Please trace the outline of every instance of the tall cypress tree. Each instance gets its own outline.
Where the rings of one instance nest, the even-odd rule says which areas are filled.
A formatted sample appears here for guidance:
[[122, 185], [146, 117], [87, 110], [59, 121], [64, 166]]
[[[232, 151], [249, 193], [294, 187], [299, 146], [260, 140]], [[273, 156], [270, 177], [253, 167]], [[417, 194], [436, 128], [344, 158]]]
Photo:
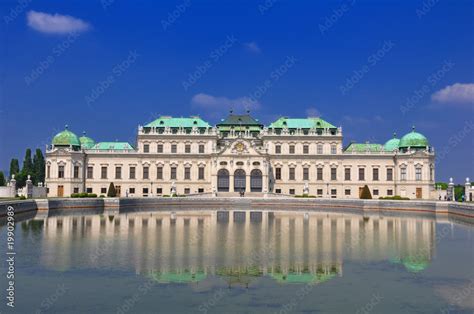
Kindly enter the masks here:
[[33, 165], [31, 154], [31, 150], [32, 149], [28, 148], [25, 153], [25, 157], [23, 161], [23, 166], [22, 171], [25, 176], [29, 175], [33, 175], [33, 170], [34, 172]]
[[19, 163], [18, 159], [11, 159], [10, 166], [10, 170], [9, 174], [11, 178], [12, 175], [18, 175], [19, 171], [20, 173]]
[[3, 171], [0, 171], [0, 186], [5, 186], [6, 184], [5, 176], [4, 175]]
[[34, 184], [36, 184], [39, 182], [43, 182], [44, 184], [45, 176], [45, 160], [43, 155], [41, 149], [36, 149], [35, 154], [33, 158], [33, 176], [32, 174]]

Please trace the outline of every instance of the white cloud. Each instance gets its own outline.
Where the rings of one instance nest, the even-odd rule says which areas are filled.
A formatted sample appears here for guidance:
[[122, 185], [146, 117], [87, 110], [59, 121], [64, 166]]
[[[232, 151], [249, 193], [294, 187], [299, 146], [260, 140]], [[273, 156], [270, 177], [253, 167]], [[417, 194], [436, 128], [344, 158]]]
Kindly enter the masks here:
[[320, 117], [321, 115], [320, 111], [318, 110], [314, 107], [310, 107], [306, 109], [306, 115], [309, 117]]
[[73, 32], [82, 32], [86, 31], [90, 29], [90, 24], [80, 19], [70, 16], [66, 15], [54, 14], [54, 15], [46, 13], [34, 11], [29, 11], [27, 14], [27, 18], [28, 26], [40, 32], [52, 34], [67, 34]]
[[241, 97], [232, 99], [225, 97], [218, 97], [202, 93], [200, 93], [193, 96], [192, 100], [192, 104], [205, 109], [212, 110], [220, 110], [236, 109], [234, 110], [242, 109], [246, 109], [250, 110], [253, 109], [257, 109], [261, 107], [260, 103], [248, 97]]
[[256, 42], [248, 42], [243, 44], [247, 51], [258, 54], [259, 53], [261, 53], [261, 49], [260, 48]]
[[474, 83], [469, 83], [465, 84], [461, 83], [456, 83], [446, 87], [434, 93], [431, 97], [432, 100], [440, 103], [457, 104], [474, 104]]

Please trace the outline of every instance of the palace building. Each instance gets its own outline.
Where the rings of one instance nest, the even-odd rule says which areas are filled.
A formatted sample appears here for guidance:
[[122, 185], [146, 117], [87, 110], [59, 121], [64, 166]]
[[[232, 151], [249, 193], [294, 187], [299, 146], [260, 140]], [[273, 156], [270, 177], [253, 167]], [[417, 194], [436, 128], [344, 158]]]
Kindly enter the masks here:
[[143, 126], [138, 126], [137, 143], [117, 142], [97, 142], [86, 136], [79, 137], [67, 128], [54, 137], [46, 152], [46, 181], [49, 197], [60, 197], [83, 192], [106, 195], [109, 185], [113, 183], [119, 196], [138, 197], [163, 196], [172, 194], [185, 195], [197, 194], [215, 196], [233, 196], [243, 192], [247, 195], [266, 196], [277, 194], [292, 195], [306, 194], [327, 198], [358, 198], [363, 185], [368, 185], [373, 198], [397, 195], [414, 199], [429, 199], [434, 197], [435, 154], [426, 137], [413, 129], [399, 139], [395, 136], [384, 144], [364, 143], [352, 143], [344, 147], [342, 129], [318, 117], [296, 118], [282, 117], [266, 126], [248, 114], [231, 114], [214, 126], [196, 116], [181, 118], [163, 116]]

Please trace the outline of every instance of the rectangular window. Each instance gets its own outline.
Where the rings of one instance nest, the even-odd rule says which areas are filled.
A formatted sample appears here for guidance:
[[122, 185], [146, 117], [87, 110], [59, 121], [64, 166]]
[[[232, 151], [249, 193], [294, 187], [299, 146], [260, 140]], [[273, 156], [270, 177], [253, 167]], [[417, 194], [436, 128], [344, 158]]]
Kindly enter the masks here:
[[373, 191], [373, 195], [376, 196], [380, 195], [379, 194], [379, 190], [378, 189], [374, 189]]
[[351, 190], [349, 189], [345, 189], [345, 194], [346, 196], [350, 196], [351, 194]]
[[294, 145], [290, 145], [289, 148], [289, 153], [291, 154], [295, 154], [295, 146]]
[[323, 189], [317, 189], [317, 194], [318, 196], [322, 196], [323, 194]]
[[74, 174], [73, 172], [73, 176], [75, 179], [79, 178], [79, 166], [74, 166], [73, 170]]
[[415, 178], [417, 181], [421, 181], [422, 179], [422, 168], [418, 167], [415, 170]]
[[373, 168], [373, 181], [378, 181], [379, 179], [379, 169], [377, 168]]
[[394, 195], [393, 194], [393, 190], [392, 189], [388, 189], [387, 191], [387, 195], [390, 196]]
[[337, 194], [337, 189], [331, 189], [331, 198], [336, 198]]
[[190, 188], [185, 188], [184, 190], [184, 194], [190, 194]]
[[309, 168], [303, 168], [303, 180], [309, 180]]
[[115, 179], [121, 179], [121, 177], [122, 167], [118, 166], [116, 167], [115, 168]]
[[275, 168], [275, 179], [277, 180], [281, 180], [281, 168]]
[[163, 153], [163, 144], [158, 144], [157, 147], [157, 153]]
[[205, 168], [203, 167], [199, 167], [198, 170], [198, 180], [204, 180], [205, 178]]
[[281, 194], [281, 189], [275, 189], [275, 193], [280, 194]]
[[93, 179], [93, 168], [92, 166], [88, 166], [87, 169], [87, 178], [89, 179]]
[[107, 192], [107, 188], [103, 188], [105, 187], [101, 188], [101, 194], [106, 194]]
[[309, 154], [309, 146], [308, 145], [304, 145], [303, 148], [303, 154]]
[[205, 145], [204, 144], [200, 144], [199, 147], [199, 152], [200, 154], [204, 154], [205, 152]]
[[393, 181], [393, 170], [392, 168], [388, 168], [387, 171], [387, 181]]
[[323, 168], [317, 168], [317, 179], [318, 181], [322, 181], [323, 179]]
[[149, 189], [147, 188], [143, 188], [142, 191], [143, 195], [146, 196], [147, 196]]
[[158, 166], [157, 169], [157, 178], [158, 180], [162, 180], [163, 178], [163, 168], [162, 166]]
[[89, 187], [87, 188], [86, 189], [86, 193], [93, 193], [93, 188]]
[[107, 179], [107, 168], [106, 166], [102, 166], [101, 169], [101, 179]]
[[145, 153], [149, 153], [149, 144], [144, 144], [143, 148], [144, 152]]
[[159, 195], [163, 194], [162, 193], [162, 188], [157, 188], [156, 190], [156, 194]]
[[147, 166], [143, 167], [143, 179], [149, 179], [149, 168], [150, 167]]
[[281, 145], [276, 145], [275, 148], [275, 153], [277, 154], [281, 154]]
[[364, 181], [365, 179], [365, 169], [363, 168], [359, 168], [359, 181]]
[[75, 187], [73, 189], [73, 193], [79, 193], [79, 188]]
[[337, 168], [331, 168], [331, 180], [337, 180]]
[[290, 195], [294, 195], [295, 193], [295, 189], [289, 189], [289, 193]]
[[191, 153], [191, 145], [190, 144], [186, 144], [185, 147], [185, 153]]
[[170, 178], [172, 180], [176, 180], [177, 178], [177, 168], [175, 167], [171, 167]]
[[318, 144], [317, 147], [317, 154], [323, 154], [323, 146], [322, 144]]
[[172, 144], [171, 147], [171, 153], [177, 153], [177, 145], [176, 144]]
[[185, 167], [184, 170], [184, 179], [186, 180], [190, 180], [191, 178], [191, 168], [189, 167]]
[[134, 166], [130, 166], [129, 171], [129, 179], [136, 179], [136, 167]]
[[351, 179], [351, 169], [349, 168], [345, 168], [345, 181], [350, 181]]
[[204, 193], [204, 188], [198, 188], [198, 193]]
[[135, 188], [130, 188], [129, 191], [130, 194], [135, 194]]
[[336, 154], [337, 152], [337, 146], [335, 145], [331, 145], [331, 154]]
[[58, 178], [64, 178], [64, 166], [58, 166]]
[[289, 168], [289, 180], [295, 180], [295, 168]]
[[400, 180], [405, 181], [406, 179], [406, 174], [407, 176], [406, 169], [407, 168], [401, 168], [400, 171]]
[[51, 166], [48, 165], [47, 168], [46, 174], [46, 178], [50, 178], [50, 174]]

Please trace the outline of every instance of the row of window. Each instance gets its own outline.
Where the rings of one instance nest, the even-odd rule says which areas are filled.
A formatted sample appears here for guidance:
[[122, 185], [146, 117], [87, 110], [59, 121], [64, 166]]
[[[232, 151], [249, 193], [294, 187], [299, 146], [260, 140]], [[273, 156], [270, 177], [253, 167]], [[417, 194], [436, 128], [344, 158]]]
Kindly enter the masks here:
[[[170, 149], [170, 153], [174, 153], [172, 154], [178, 153], [178, 145], [176, 144], [171, 144]], [[164, 153], [164, 145], [162, 144], [157, 144], [156, 149], [156, 153]], [[200, 154], [204, 154], [205, 152], [205, 145], [203, 144], [199, 144], [198, 149], [198, 153]], [[191, 152], [191, 144], [185, 144], [184, 149], [184, 153], [186, 153], [190, 154]], [[146, 153], [150, 153], [150, 144], [143, 144], [143, 152]]]
[[[164, 172], [163, 166], [157, 166], [156, 179], [160, 180], [164, 180]], [[144, 165], [142, 175], [142, 179], [150, 179], [150, 167]], [[191, 167], [184, 167], [183, 179], [187, 180], [191, 180]], [[128, 179], [137, 179], [136, 174], [136, 166], [129, 166], [129, 175]], [[122, 174], [122, 166], [115, 166], [115, 179], [123, 179]], [[177, 180], [177, 167], [171, 166], [170, 169], [170, 180]], [[101, 169], [100, 179], [108, 179], [107, 175], [108, 173], [108, 166], [102, 166]], [[198, 180], [205, 180], [205, 167], [201, 166], [198, 169]], [[93, 179], [94, 177], [93, 170], [95, 169], [90, 165], [87, 169], [87, 179]]]
[[[331, 197], [334, 198], [337, 196], [337, 189], [331, 189], [330, 192]], [[323, 197], [323, 189], [317, 189], [315, 194], [319, 197]], [[344, 195], [347, 196], [351, 196], [352, 189], [345, 189], [344, 191]], [[372, 195], [375, 196], [379, 196], [379, 189], [373, 189], [372, 191]], [[388, 196], [393, 196], [393, 189], [387, 189], [386, 194]], [[288, 194], [293, 195], [297, 194], [296, 193], [295, 189], [289, 189]], [[282, 189], [275, 189], [275, 193], [280, 194], [282, 193]], [[359, 193], [360, 195], [360, 190]]]
[[[122, 193], [121, 188], [120, 186], [115, 186], [117, 193], [118, 191], [118, 196], [134, 195], [137, 193], [135, 187], [131, 187], [124, 193]], [[145, 188], [142, 188], [142, 195], [147, 197], [149, 193], [150, 194], [151, 189], [147, 187], [143, 187]], [[163, 195], [164, 193], [163, 188], [157, 186], [156, 191], [156, 195]], [[105, 187], [101, 187], [100, 190], [100, 194], [105, 195], [107, 194], [107, 188]], [[93, 187], [89, 187], [85, 189], [87, 193], [94, 193]], [[184, 194], [191, 194], [191, 189], [189, 188], [184, 188]], [[199, 193], [204, 193], [204, 188], [198, 188], [196, 192]], [[79, 193], [79, 189], [80, 188], [76, 187], [73, 189], [73, 193]]]
[[[295, 147], [296, 146], [291, 144], [288, 146], [288, 150], [289, 154], [295, 154], [296, 152]], [[275, 146], [275, 154], [282, 154], [282, 145], [278, 144], [276, 145]], [[316, 153], [319, 154], [323, 154], [323, 144], [318, 144], [316, 147]], [[330, 149], [330, 153], [333, 154], [337, 154], [337, 146], [336, 144], [332, 144]], [[309, 145], [304, 144], [302, 148], [303, 148], [302, 153], [305, 154], [309, 154]]]
[[[288, 174], [288, 180], [296, 180], [296, 168], [290, 166]], [[358, 168], [358, 181], [366, 181], [365, 168]], [[380, 181], [379, 168], [372, 168], [372, 181]], [[321, 181], [323, 180], [324, 168], [318, 166], [316, 173], [316, 180]], [[344, 168], [344, 181], [351, 181], [351, 168]], [[393, 168], [386, 168], [386, 181], [393, 181]], [[275, 170], [275, 180], [282, 180], [282, 168], [278, 167]], [[310, 173], [309, 168], [305, 167], [303, 169], [303, 180], [310, 180]], [[331, 180], [337, 180], [337, 168], [330, 168], [330, 176]], [[421, 174], [419, 179], [421, 181]]]

